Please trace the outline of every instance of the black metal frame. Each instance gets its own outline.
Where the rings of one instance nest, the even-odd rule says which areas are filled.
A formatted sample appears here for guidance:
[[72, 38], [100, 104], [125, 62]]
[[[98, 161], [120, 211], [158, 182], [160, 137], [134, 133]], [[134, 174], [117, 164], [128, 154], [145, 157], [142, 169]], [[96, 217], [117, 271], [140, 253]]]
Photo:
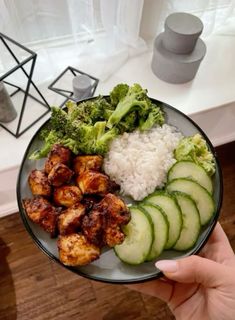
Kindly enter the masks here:
[[[67, 71], [70, 71], [74, 76], [81, 75], [86, 75], [93, 80], [94, 80], [94, 83], [92, 85], [91, 95], [88, 97], [86, 98], [90, 98], [94, 96], [94, 94], [99, 82], [99, 79], [92, 76], [88, 74], [73, 67], [69, 66], [48, 86], [48, 90], [49, 89], [67, 98], [62, 102], [63, 103], [59, 106], [61, 107], [69, 100], [74, 100], [72, 101], [78, 102], [79, 100], [73, 98], [73, 93], [74, 92], [55, 87], [54, 86], [64, 75]], [[84, 100], [84, 98], [83, 98], [80, 100]]]
[[[17, 65], [0, 77], [0, 81], [2, 81], [8, 85], [16, 88], [16, 90], [9, 96], [13, 96], [19, 92], [23, 92], [24, 96], [19, 118], [17, 125], [16, 132], [13, 132], [2, 123], [0, 121], [0, 126], [2, 127], [15, 137], [18, 138], [29, 129], [50, 111], [50, 106], [32, 80], [33, 73], [35, 66], [37, 54], [14, 40], [5, 35], [0, 32], [0, 39], [11, 55], [15, 61], [16, 61]], [[47, 109], [43, 114], [24, 129], [24, 130], [20, 131], [22, 121], [28, 96], [43, 106]], [[25, 91], [18, 86], [11, 83], [7, 81], [4, 81], [4, 79], [20, 68], [28, 79]], [[19, 47], [29, 53], [30, 55], [29, 57], [20, 62], [8, 44], [7, 41], [8, 41]], [[29, 93], [30, 86], [31, 84], [39, 95], [43, 101], [43, 102], [38, 99]], [[23, 66], [31, 61], [33, 61], [28, 75], [26, 71]]]

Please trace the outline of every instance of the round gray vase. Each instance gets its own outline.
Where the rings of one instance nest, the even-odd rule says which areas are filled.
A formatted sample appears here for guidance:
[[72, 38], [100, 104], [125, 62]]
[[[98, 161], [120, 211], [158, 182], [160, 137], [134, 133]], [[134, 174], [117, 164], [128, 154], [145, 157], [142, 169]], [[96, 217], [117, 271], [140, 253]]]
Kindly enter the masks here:
[[153, 73], [159, 78], [167, 82], [176, 84], [185, 83], [192, 80], [195, 76], [202, 60], [206, 53], [206, 46], [202, 40], [199, 37], [203, 29], [203, 25], [200, 19], [190, 14], [184, 13], [174, 13], [167, 17], [165, 24], [165, 31], [158, 36], [155, 40], [153, 50], [152, 64], [151, 65]]
[[154, 48], [152, 62], [151, 66], [154, 73], [157, 77], [166, 82], [178, 84], [187, 82], [192, 80], [195, 76], [198, 70], [200, 64], [205, 55], [206, 51], [206, 47], [203, 41], [199, 38], [194, 49], [190, 54], [176, 54], [165, 49], [162, 44], [163, 33], [156, 38], [154, 44]]
[[191, 14], [185, 13], [173, 13], [166, 18], [165, 25], [165, 30], [163, 40], [163, 45], [166, 50], [179, 54], [185, 54], [190, 53], [193, 51], [197, 41], [202, 32], [203, 28], [203, 24], [199, 18]]

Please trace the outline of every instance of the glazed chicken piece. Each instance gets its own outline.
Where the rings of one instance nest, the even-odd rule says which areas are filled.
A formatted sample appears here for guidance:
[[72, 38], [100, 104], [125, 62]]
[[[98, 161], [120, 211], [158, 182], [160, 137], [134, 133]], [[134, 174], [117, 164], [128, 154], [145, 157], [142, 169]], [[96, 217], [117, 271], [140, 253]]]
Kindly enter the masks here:
[[121, 226], [126, 225], [130, 220], [130, 213], [124, 202], [118, 197], [110, 193], [103, 198], [103, 199], [95, 208], [101, 211], [106, 212], [106, 225], [104, 229], [103, 236], [103, 242], [110, 247], [120, 244], [124, 241], [125, 236], [121, 229]]
[[88, 215], [83, 218], [82, 226], [82, 230], [84, 234], [90, 242], [95, 244], [100, 247], [106, 244], [111, 247], [112, 247], [123, 242], [125, 236], [121, 230], [121, 226], [127, 224], [130, 220], [130, 213], [124, 202], [119, 198], [112, 194], [107, 194], [98, 204], [94, 205], [93, 209]]
[[30, 174], [28, 178], [28, 182], [32, 193], [34, 195], [39, 195], [47, 197], [50, 197], [52, 189], [50, 185], [46, 174], [43, 170], [39, 170], [35, 169]]
[[100, 248], [88, 242], [84, 236], [80, 234], [69, 234], [71, 235], [60, 236], [58, 240], [59, 258], [61, 262], [65, 265], [70, 266], [80, 266], [88, 264], [95, 260], [99, 258], [100, 254]]
[[79, 156], [75, 157], [73, 164], [73, 168], [76, 174], [79, 175], [83, 173], [83, 172], [87, 170], [100, 171], [103, 162], [103, 158], [99, 155], [81, 155], [83, 156]]
[[97, 195], [84, 195], [81, 201], [81, 202], [85, 207], [86, 208], [86, 212], [90, 212], [94, 206], [95, 205], [99, 203], [102, 199], [102, 197]]
[[72, 186], [66, 185], [68, 186], [63, 186], [55, 188], [53, 195], [53, 199], [55, 204], [59, 206], [71, 207], [72, 206], [76, 203], [80, 201], [82, 198], [82, 194], [80, 189], [76, 186]]
[[57, 163], [51, 170], [48, 176], [48, 180], [50, 184], [56, 187], [62, 186], [64, 184], [69, 183], [73, 175], [73, 171], [71, 170], [65, 165], [61, 163]]
[[121, 226], [119, 226], [115, 224], [114, 225], [110, 224], [105, 228], [103, 236], [103, 243], [104, 243], [110, 247], [113, 247], [120, 244], [124, 241], [125, 237], [125, 236], [120, 227]]
[[83, 194], [91, 194], [104, 195], [109, 192], [111, 184], [110, 181], [109, 177], [101, 173], [95, 171], [89, 170], [87, 170], [77, 177], [76, 182]]
[[90, 242], [101, 248], [104, 245], [103, 240], [103, 231], [105, 227], [106, 223], [105, 216], [105, 212], [100, 211], [96, 210], [92, 210], [89, 214], [89, 215], [84, 216], [82, 223], [82, 231], [85, 236], [89, 242]]
[[32, 199], [24, 199], [23, 201], [23, 205], [26, 212], [31, 221], [35, 223], [40, 225], [46, 232], [50, 233], [51, 237], [55, 237], [56, 235], [57, 230], [58, 210], [50, 204], [50, 202], [41, 196], [39, 196]]
[[71, 151], [67, 148], [59, 144], [55, 144], [52, 148], [45, 163], [45, 171], [48, 175], [52, 169], [56, 164], [61, 163], [67, 165], [69, 165], [71, 158]]
[[58, 219], [58, 224], [59, 234], [64, 235], [74, 233], [77, 231], [81, 224], [82, 219], [85, 214], [85, 206], [79, 203], [78, 203], [73, 206], [69, 208], [62, 212]]
[[107, 222], [113, 224], [123, 225], [127, 224], [130, 220], [130, 212], [123, 200], [121, 199], [117, 196], [111, 193], [105, 195], [103, 199], [95, 206], [95, 209], [101, 211], [106, 212], [106, 214]]

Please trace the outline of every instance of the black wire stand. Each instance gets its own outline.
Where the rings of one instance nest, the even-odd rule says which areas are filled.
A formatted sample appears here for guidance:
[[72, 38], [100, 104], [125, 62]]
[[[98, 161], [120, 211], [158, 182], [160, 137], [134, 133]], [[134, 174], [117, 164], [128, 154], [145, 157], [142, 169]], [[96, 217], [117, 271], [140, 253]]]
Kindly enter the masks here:
[[90, 78], [92, 82], [91, 91], [89, 95], [90, 96], [85, 97], [88, 98], [93, 97], [99, 82], [99, 79], [96, 78], [82, 71], [70, 66], [68, 66], [47, 88], [65, 97], [66, 98], [62, 103], [60, 106], [60, 107], [64, 106], [64, 105], [68, 100], [72, 100], [76, 102], [80, 102], [72, 96], [74, 95], [73, 91], [65, 89], [66, 88], [60, 88], [56, 86], [55, 86], [58, 82], [58, 81], [62, 79], [62, 77], [66, 75], [66, 73], [69, 73], [74, 77], [81, 75], [85, 75], [89, 77]]
[[[32, 80], [34, 70], [37, 56], [37, 54], [14, 40], [5, 35], [0, 32], [0, 39], [10, 54], [17, 64], [17, 65], [0, 77], [0, 81], [16, 89], [10, 95], [11, 98], [20, 92], [24, 94], [22, 105], [20, 110], [19, 117], [15, 133], [11, 130], [4, 124], [0, 122], [0, 126], [2, 127], [15, 137], [18, 138], [29, 129], [50, 111], [50, 106], [39, 90], [35, 84]], [[21, 129], [22, 120], [24, 115], [26, 105], [28, 97], [29, 97], [47, 109], [39, 117], [22, 130]], [[24, 74], [27, 78], [27, 83], [25, 91], [20, 87], [8, 81], [4, 80], [13, 73], [19, 69], [21, 69]], [[21, 62], [17, 57], [9, 45], [9, 42], [17, 46], [25, 51], [31, 55], [26, 58]], [[40, 96], [41, 100], [40, 100], [33, 95], [29, 93], [31, 84], [35, 90], [38, 94]], [[31, 66], [29, 72], [26, 71], [24, 67], [26, 64], [31, 62]]]

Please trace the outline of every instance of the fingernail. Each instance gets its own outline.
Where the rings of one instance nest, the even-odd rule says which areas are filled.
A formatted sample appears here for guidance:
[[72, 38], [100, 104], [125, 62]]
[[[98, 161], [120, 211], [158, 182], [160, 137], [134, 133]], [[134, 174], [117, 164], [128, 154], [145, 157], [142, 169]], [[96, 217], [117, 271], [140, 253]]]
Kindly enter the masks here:
[[174, 260], [160, 260], [162, 261], [157, 261], [155, 265], [157, 268], [163, 272], [165, 272], [172, 273], [177, 271], [178, 269], [178, 262]]

